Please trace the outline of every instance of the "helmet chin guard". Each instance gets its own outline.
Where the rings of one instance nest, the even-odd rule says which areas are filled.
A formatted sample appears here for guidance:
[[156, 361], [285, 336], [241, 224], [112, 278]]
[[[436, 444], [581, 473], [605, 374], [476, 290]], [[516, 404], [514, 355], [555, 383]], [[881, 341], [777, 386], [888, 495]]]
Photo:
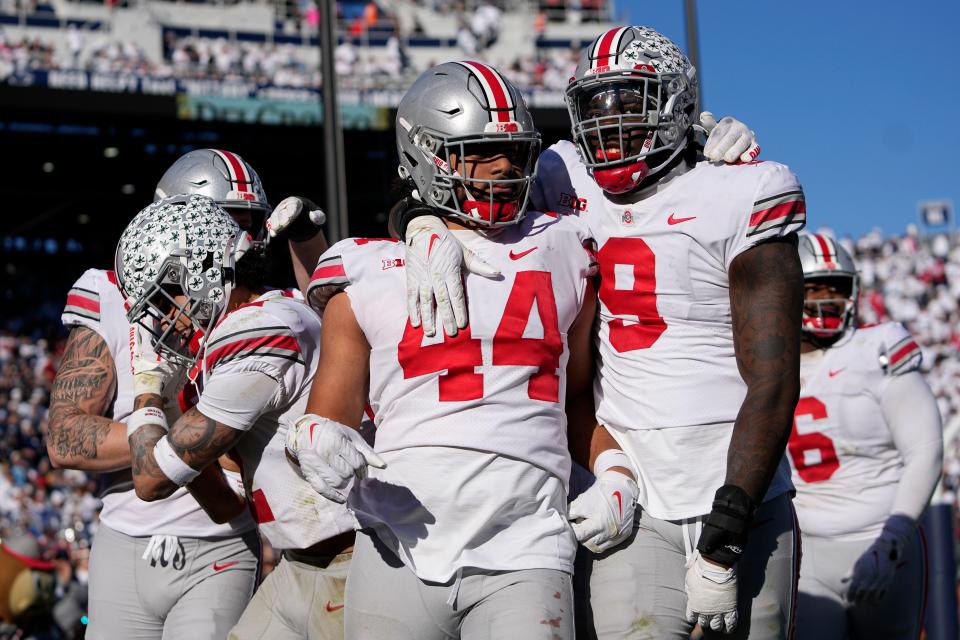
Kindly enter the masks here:
[[603, 191], [617, 195], [627, 193], [635, 189], [649, 173], [649, 168], [643, 160], [612, 168], [597, 168], [592, 171], [594, 180]]

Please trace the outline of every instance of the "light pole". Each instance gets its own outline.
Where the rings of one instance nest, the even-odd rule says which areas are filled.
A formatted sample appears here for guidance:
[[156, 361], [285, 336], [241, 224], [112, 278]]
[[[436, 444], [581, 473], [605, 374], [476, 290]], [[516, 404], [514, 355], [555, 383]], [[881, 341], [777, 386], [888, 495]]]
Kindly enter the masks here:
[[325, 176], [327, 227], [328, 237], [331, 243], [339, 240], [349, 235], [345, 175], [343, 137], [339, 110], [337, 100], [337, 79], [335, 70], [334, 51], [336, 44], [336, 6], [334, 0], [320, 0], [319, 5], [321, 19], [320, 36], [322, 88], [323, 150]]
[[698, 29], [696, 5], [696, 0], [685, 0], [685, 21], [688, 58], [697, 70], [699, 86], [700, 106], [701, 111], [705, 109], [703, 71], [700, 62], [698, 38]]

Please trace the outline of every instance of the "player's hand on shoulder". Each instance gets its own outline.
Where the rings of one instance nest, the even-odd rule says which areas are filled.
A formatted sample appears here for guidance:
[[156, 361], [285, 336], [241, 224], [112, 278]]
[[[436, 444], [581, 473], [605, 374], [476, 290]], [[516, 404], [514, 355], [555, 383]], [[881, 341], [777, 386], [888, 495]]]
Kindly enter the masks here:
[[266, 222], [266, 228], [270, 238], [284, 238], [296, 242], [303, 242], [311, 239], [319, 232], [320, 228], [326, 221], [326, 214], [320, 207], [307, 198], [300, 196], [290, 196], [281, 201], [273, 210]]
[[[474, 274], [493, 278], [498, 277], [500, 273], [460, 243], [448, 229], [441, 218], [425, 211], [425, 215], [420, 215], [412, 219], [406, 227], [407, 258], [405, 264], [407, 279], [407, 298], [408, 314], [412, 327], [423, 326], [424, 334], [432, 337], [435, 333], [434, 305], [447, 335], [455, 336], [459, 329], [467, 327], [468, 315], [462, 272], [463, 268]], [[426, 207], [417, 203], [412, 206]]]
[[685, 588], [687, 595], [686, 616], [689, 622], [700, 625], [702, 629], [731, 633], [736, 629], [738, 622], [737, 599], [738, 582], [736, 566], [726, 567], [707, 561], [697, 549], [688, 562], [685, 578]]
[[902, 562], [907, 548], [916, 532], [915, 524], [911, 518], [901, 515], [892, 515], [887, 520], [880, 535], [857, 560], [852, 570], [841, 580], [849, 585], [846, 595], [847, 601], [854, 604], [867, 603], [876, 605], [882, 600], [895, 576], [898, 565]]
[[755, 133], [745, 124], [729, 116], [723, 118], [718, 122], [711, 112], [705, 111], [700, 114], [700, 124], [708, 136], [703, 152], [704, 156], [711, 162], [724, 162], [730, 164], [740, 162], [749, 162], [755, 159], [760, 153], [760, 146], [756, 143]]
[[386, 464], [363, 439], [359, 431], [337, 422], [314, 414], [306, 414], [288, 427], [286, 435], [286, 454], [288, 459], [313, 488], [324, 497], [338, 503], [346, 502], [353, 478], [365, 478], [367, 465], [385, 469]]

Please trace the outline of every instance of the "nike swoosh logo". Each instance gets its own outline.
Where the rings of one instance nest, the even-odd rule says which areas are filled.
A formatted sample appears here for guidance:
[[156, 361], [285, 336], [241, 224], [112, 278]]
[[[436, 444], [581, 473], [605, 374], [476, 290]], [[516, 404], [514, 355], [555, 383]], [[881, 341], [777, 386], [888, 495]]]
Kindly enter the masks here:
[[218, 572], [239, 564], [239, 561], [232, 561], [234, 562], [229, 562], [222, 564], [218, 564], [218, 562], [214, 562], [213, 567], [214, 572]]
[[326, 611], [332, 613], [340, 610], [344, 608], [345, 604], [333, 605], [329, 600], [326, 604]]
[[432, 248], [434, 244], [438, 239], [439, 241], [439, 237], [437, 234], [433, 234], [430, 239], [428, 247], [428, 251], [427, 256], [429, 259], [431, 252], [432, 254]]
[[698, 216], [693, 216], [681, 218], [676, 218], [674, 213], [671, 213], [667, 221], [669, 225], [674, 225], [694, 219]]
[[509, 253], [509, 258], [512, 260], [518, 260], [532, 252], [536, 250], [539, 247], [534, 247], [527, 250], [523, 251], [519, 253], [515, 253], [511, 250]]
[[845, 367], [840, 369], [833, 371], [834, 370], [828, 371], [828, 376], [832, 378], [839, 374], [846, 369], [845, 368]]
[[620, 516], [622, 517], [622, 498], [621, 493], [619, 490], [615, 491], [614, 491], [612, 495], [616, 497], [618, 502], [618, 508]]

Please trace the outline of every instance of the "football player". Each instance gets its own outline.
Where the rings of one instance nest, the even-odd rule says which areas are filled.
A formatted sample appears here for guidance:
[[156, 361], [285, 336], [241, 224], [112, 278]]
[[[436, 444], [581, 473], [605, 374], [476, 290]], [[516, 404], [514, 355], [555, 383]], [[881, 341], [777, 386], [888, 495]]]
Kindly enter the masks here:
[[[136, 385], [155, 385], [148, 371], [135, 378], [131, 372], [130, 329], [114, 272], [90, 268], [70, 290], [62, 322], [72, 329], [51, 396], [47, 445], [51, 460], [59, 466], [103, 474], [101, 525], [93, 545], [90, 572], [90, 638], [160, 638], [164, 632], [200, 638], [222, 638], [240, 616], [258, 580], [258, 541], [253, 520], [244, 511], [233, 523], [216, 525], [186, 490], [177, 491], [165, 502], [149, 504], [136, 498], [129, 474], [130, 455], [124, 422], [132, 411]], [[257, 173], [241, 157], [227, 150], [195, 150], [178, 159], [159, 181], [156, 199], [168, 191], [175, 193], [202, 192], [212, 197], [250, 232], [260, 235], [266, 219], [274, 237], [289, 238], [291, 253], [309, 261], [327, 246], [315, 225], [322, 222], [322, 211], [304, 199], [288, 198], [271, 213]], [[171, 388], [166, 409], [172, 416], [180, 411], [181, 397]], [[193, 560], [212, 555], [217, 562], [202, 564]]]
[[[342, 634], [342, 592], [348, 556], [342, 553], [352, 545], [354, 520], [345, 507], [320, 498], [293, 470], [284, 456], [286, 424], [303, 413], [318, 359], [320, 319], [309, 307], [282, 290], [264, 291], [265, 258], [256, 252], [243, 255], [247, 236], [213, 200], [202, 196], [174, 196], [147, 207], [127, 226], [117, 251], [118, 284], [129, 306], [128, 318], [137, 324], [137, 349], [148, 352], [156, 346], [155, 371], [164, 382], [177, 379], [177, 368], [190, 367], [190, 377], [200, 379], [199, 402], [168, 427], [158, 394], [142, 393], [134, 401], [138, 409], [127, 420], [134, 484], [138, 497], [149, 502], [165, 499], [189, 483], [234, 448], [241, 467], [245, 493], [250, 496], [258, 527], [273, 547], [284, 554], [278, 567], [270, 574], [228, 637], [235, 638], [336, 638]], [[206, 336], [197, 352], [195, 334]]]
[[[449, 243], [461, 242], [502, 275], [497, 279], [466, 277], [472, 311], [470, 324], [455, 337], [427, 337], [410, 323], [405, 305], [408, 264], [420, 258], [394, 240], [346, 239], [322, 256], [309, 297], [313, 299], [350, 282], [325, 305], [321, 359], [306, 416], [298, 421], [287, 445], [305, 475], [322, 495], [348, 503], [361, 525], [347, 583], [345, 637], [420, 640], [455, 638], [573, 638], [572, 570], [577, 541], [565, 514], [570, 461], [566, 442], [565, 397], [589, 386], [592, 374], [590, 336], [595, 300], [590, 277], [594, 267], [589, 238], [577, 219], [524, 211], [540, 141], [520, 92], [495, 69], [476, 62], [448, 62], [424, 72], [402, 99], [397, 111], [397, 142], [402, 174], [420, 194], [429, 192], [455, 238], [435, 236], [429, 251], [447, 251]], [[368, 396], [377, 423], [376, 454], [357, 432]], [[636, 487], [627, 469], [609, 471]]]
[[801, 354], [801, 394], [788, 447], [797, 494], [795, 502], [802, 531], [803, 553], [800, 582], [798, 638], [816, 640], [842, 640], [849, 637], [896, 639], [918, 638], [920, 634], [926, 585], [924, 546], [916, 522], [927, 505], [939, 477], [942, 461], [941, 420], [936, 401], [920, 371], [921, 349], [899, 322], [856, 328], [859, 281], [854, 261], [844, 247], [827, 235], [817, 234], [800, 237], [799, 252], [804, 274], [805, 292]]
[[[584, 51], [566, 93], [574, 140], [559, 142], [540, 156], [533, 202], [536, 208], [576, 215], [587, 224], [599, 247], [599, 364], [595, 388], [598, 428], [582, 437], [579, 457], [593, 469], [600, 454], [627, 456], [640, 475], [636, 513], [620, 506], [623, 498], [605, 486], [585, 493], [571, 504], [571, 515], [609, 513], [611, 503], [622, 519], [617, 535], [592, 549], [599, 552], [582, 572], [593, 608], [578, 616], [602, 638], [620, 638], [640, 628], [657, 637], [686, 638], [698, 622], [708, 636], [721, 632], [752, 638], [787, 638], [792, 632], [798, 537], [790, 495], [790, 473], [783, 454], [799, 392], [799, 331], [802, 302], [802, 272], [796, 250], [796, 234], [806, 224], [803, 188], [789, 168], [774, 162], [749, 160], [758, 151], [752, 142], [732, 149], [749, 147], [736, 165], [712, 161], [718, 150], [708, 142], [705, 159], [693, 139], [699, 97], [696, 70], [672, 40], [647, 27], [621, 27], [604, 32]], [[408, 245], [424, 259], [424, 235], [447, 236], [432, 216], [420, 216], [406, 231]], [[438, 261], [426, 268], [417, 289], [429, 293], [436, 283], [457, 282]], [[436, 286], [438, 308], [460, 297]], [[632, 528], [628, 539], [612, 546]]]

